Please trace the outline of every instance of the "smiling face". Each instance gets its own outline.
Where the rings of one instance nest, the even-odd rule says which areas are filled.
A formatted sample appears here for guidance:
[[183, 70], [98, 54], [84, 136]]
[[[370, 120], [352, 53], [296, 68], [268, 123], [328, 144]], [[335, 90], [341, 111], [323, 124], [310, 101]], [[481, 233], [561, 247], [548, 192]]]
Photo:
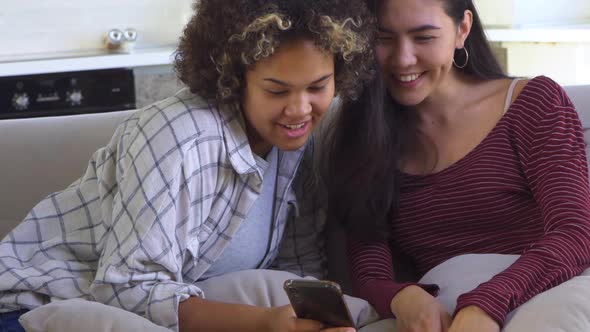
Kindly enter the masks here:
[[462, 48], [471, 26], [471, 12], [466, 10], [464, 20], [457, 26], [451, 17], [447, 15], [443, 7], [445, 1], [437, 0], [382, 0], [378, 13], [379, 31], [375, 50], [379, 64], [391, 96], [402, 105], [415, 106], [440, 93], [450, 81], [454, 69], [452, 64], [455, 48]]
[[314, 45], [313, 41], [305, 39], [299, 39], [281, 45], [273, 55], [257, 62], [252, 69], [246, 71], [245, 76], [246, 82], [242, 106], [246, 120], [248, 139], [253, 152], [261, 156], [266, 155], [274, 145], [282, 150], [294, 150], [303, 146], [307, 141], [313, 129], [319, 122], [331, 104], [335, 93], [334, 70], [334, 59], [333, 55], [319, 49]]

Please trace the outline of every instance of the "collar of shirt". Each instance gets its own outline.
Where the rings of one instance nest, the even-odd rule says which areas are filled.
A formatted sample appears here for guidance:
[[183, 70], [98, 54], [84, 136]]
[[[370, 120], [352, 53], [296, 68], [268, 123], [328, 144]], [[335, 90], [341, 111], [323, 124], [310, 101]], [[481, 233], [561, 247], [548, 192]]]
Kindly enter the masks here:
[[[264, 171], [258, 167], [254, 155], [249, 144], [245, 129], [245, 120], [240, 110], [234, 107], [229, 107], [225, 106], [218, 109], [220, 115], [223, 121], [222, 126], [224, 140], [230, 162], [235, 171], [247, 182], [247, 178], [252, 174], [256, 174], [257, 181], [255, 181], [257, 186], [261, 185]], [[282, 174], [287, 176], [288, 178], [292, 178], [295, 171], [298, 166], [307, 144], [297, 150], [289, 151], [279, 151], [278, 157], [279, 169], [278, 177]], [[210, 105], [211, 109], [214, 106]]]

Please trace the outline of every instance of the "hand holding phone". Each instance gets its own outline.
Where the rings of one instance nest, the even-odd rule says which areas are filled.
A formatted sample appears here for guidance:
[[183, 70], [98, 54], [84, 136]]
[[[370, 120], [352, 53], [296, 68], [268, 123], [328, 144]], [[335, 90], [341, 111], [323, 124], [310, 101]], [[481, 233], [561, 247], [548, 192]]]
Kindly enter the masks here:
[[339, 285], [335, 282], [320, 280], [298, 279], [290, 279], [285, 281], [284, 288], [292, 306], [298, 318], [312, 319], [320, 322], [329, 327], [356, 327], [350, 313], [345, 301]]

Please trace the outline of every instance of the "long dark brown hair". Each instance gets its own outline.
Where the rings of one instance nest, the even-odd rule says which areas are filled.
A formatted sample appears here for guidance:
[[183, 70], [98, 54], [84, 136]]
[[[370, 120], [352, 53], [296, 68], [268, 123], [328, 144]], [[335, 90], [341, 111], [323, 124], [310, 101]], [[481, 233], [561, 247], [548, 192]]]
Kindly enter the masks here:
[[[398, 167], [400, 163], [401, 149], [415, 130], [406, 110], [394, 100], [386, 90], [382, 77], [378, 74], [370, 83], [365, 86], [358, 100], [345, 102], [328, 133], [325, 142], [324, 178], [326, 183], [329, 203], [328, 210], [328, 221], [341, 223], [351, 236], [360, 240], [380, 240], [388, 238], [390, 220], [394, 217], [398, 204], [399, 190]], [[487, 40], [478, 14], [471, 0], [441, 0], [446, 12], [457, 25], [461, 22], [466, 8], [473, 13], [473, 25], [464, 46], [470, 54], [468, 64], [462, 70], [468, 74], [481, 79], [494, 79], [507, 77], [495, 57]], [[376, 16], [380, 0], [366, 0], [368, 6]]]

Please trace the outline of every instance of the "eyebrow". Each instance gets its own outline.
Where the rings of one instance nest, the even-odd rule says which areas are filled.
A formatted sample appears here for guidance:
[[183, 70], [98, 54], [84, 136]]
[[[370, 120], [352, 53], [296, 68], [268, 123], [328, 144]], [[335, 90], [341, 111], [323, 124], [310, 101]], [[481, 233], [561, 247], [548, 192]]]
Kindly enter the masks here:
[[[267, 81], [277, 84], [287, 87], [291, 87], [292, 85], [288, 83], [277, 79], [271, 78], [265, 78], [262, 80]], [[333, 74], [332, 73], [323, 76], [316, 80], [315, 80], [309, 84], [311, 85], [316, 84], [321, 82], [333, 76]]]
[[[437, 26], [428, 24], [427, 24], [412, 28], [407, 31], [411, 33], [421, 32], [429, 30], [440, 30], [441, 28]], [[383, 27], [378, 27], [378, 31], [392, 34], [395, 33], [391, 30]]]

